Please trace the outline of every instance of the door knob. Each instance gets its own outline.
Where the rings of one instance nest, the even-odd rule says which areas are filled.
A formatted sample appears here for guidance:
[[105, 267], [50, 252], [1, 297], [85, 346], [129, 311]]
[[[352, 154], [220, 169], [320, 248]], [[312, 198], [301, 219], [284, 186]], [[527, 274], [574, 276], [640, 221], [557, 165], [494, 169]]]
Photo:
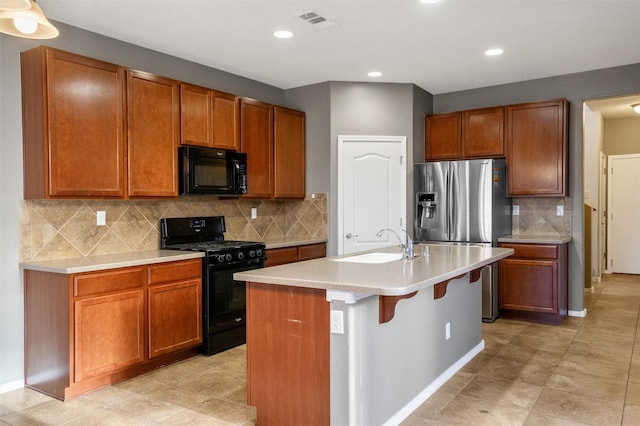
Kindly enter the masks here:
[[344, 236], [349, 239], [351, 238], [358, 237], [357, 233], [356, 235], [353, 235], [352, 233], [348, 233]]

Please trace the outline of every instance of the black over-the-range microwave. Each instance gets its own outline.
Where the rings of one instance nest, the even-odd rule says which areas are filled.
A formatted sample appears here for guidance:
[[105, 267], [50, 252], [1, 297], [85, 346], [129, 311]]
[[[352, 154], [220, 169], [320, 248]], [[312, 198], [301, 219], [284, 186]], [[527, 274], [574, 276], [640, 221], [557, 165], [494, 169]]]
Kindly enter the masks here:
[[180, 167], [179, 171], [181, 194], [241, 195], [247, 193], [247, 154], [210, 148], [190, 147], [179, 147]]

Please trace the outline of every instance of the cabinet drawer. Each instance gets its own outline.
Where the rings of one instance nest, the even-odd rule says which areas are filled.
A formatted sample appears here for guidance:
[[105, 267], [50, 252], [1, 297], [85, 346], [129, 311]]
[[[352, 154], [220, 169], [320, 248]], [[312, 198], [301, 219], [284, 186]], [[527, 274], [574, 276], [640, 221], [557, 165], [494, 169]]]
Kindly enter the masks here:
[[180, 261], [148, 265], [148, 285], [170, 282], [181, 281], [196, 278], [201, 278], [202, 268], [202, 263], [201, 259], [192, 259], [194, 260]]
[[73, 275], [74, 293], [74, 297], [80, 297], [103, 294], [131, 289], [140, 288], [144, 286], [144, 267], [130, 267], [132, 268], [118, 269], [78, 275]]
[[295, 262], [298, 260], [298, 252], [297, 247], [287, 247], [285, 248], [270, 249], [266, 251], [266, 258], [265, 266], [275, 266], [277, 265]]
[[512, 248], [515, 252], [512, 258], [525, 258], [548, 259], [558, 259], [558, 246], [554, 245], [526, 244], [520, 244], [500, 243], [499, 246], [505, 248]]
[[298, 260], [303, 261], [301, 260], [306, 260], [324, 257], [326, 256], [326, 243], [321, 243], [319, 244], [304, 245], [298, 247]]

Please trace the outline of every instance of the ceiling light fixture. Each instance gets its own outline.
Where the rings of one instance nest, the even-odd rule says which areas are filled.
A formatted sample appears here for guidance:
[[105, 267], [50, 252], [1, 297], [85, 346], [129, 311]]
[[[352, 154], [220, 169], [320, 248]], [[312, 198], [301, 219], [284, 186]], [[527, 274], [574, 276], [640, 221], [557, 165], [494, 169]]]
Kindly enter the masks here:
[[367, 75], [370, 77], [380, 77], [382, 76], [382, 72], [378, 71], [371, 71], [370, 73], [369, 71]]
[[0, 11], [11, 10], [23, 10], [30, 9], [31, 5], [29, 0], [0, 0]]
[[503, 49], [499, 48], [494, 48], [486, 51], [485, 50], [485, 55], [490, 56], [494, 56], [501, 55], [504, 51]]
[[636, 113], [640, 114], [640, 103], [636, 104], [631, 105], [631, 106]]
[[431, 4], [440, 2], [440, 0], [420, 0], [421, 3], [427, 4]]
[[291, 31], [283, 30], [278, 30], [273, 33], [274, 36], [278, 38], [284, 38], [282, 39], [290, 38], [294, 35], [293, 34]]
[[17, 37], [33, 39], [48, 39], [57, 37], [59, 34], [58, 30], [48, 21], [40, 7], [32, 0], [27, 0], [31, 8], [21, 10], [11, 9], [7, 9], [7, 7], [17, 4], [18, 0], [0, 0], [0, 32]]

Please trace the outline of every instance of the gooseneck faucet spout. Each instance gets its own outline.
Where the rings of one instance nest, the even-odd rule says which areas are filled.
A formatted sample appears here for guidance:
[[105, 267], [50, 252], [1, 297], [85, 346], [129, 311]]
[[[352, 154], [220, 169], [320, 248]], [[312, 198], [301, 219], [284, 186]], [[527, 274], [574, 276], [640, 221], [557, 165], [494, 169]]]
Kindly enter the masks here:
[[388, 228], [384, 228], [377, 232], [376, 236], [380, 237], [386, 231], [391, 233], [396, 236], [399, 242], [399, 246], [402, 251], [403, 259], [412, 259], [414, 256], [414, 248], [413, 241], [406, 231], [405, 229], [400, 230], [405, 234], [406, 238], [406, 242], [404, 244], [398, 234], [392, 229]]

